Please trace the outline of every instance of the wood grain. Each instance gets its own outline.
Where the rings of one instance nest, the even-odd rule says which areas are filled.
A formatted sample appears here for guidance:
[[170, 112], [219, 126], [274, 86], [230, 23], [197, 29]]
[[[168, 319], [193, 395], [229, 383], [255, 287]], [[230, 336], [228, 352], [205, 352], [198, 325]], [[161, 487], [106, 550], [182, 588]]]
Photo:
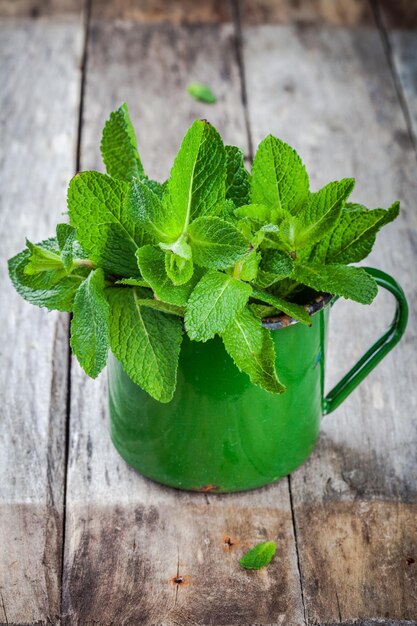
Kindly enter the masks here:
[[0, 289], [2, 296], [0, 311], [0, 349], [2, 366], [0, 370], [1, 424], [0, 453], [0, 621], [8, 623], [55, 623], [59, 617], [61, 565], [68, 347], [68, 321], [66, 317], [30, 306], [15, 293], [7, 275], [6, 260], [25, 246], [25, 235], [35, 242], [53, 234], [56, 220], [65, 209], [66, 184], [74, 169], [81, 34], [81, 22], [77, 19], [61, 21], [37, 21], [1, 22], [1, 115], [2, 135], [0, 168], [2, 181], [0, 230], [2, 245], [2, 261], [0, 265]]
[[[306, 162], [314, 190], [327, 181], [353, 175], [357, 181], [353, 198], [371, 207], [386, 206], [397, 198], [401, 199], [403, 210], [400, 219], [381, 234], [368, 263], [392, 273], [402, 283], [410, 302], [411, 320], [405, 339], [352, 395], [336, 413], [324, 420], [320, 442], [311, 459], [290, 478], [304, 595], [309, 623], [335, 623], [358, 619], [416, 620], [415, 586], [416, 574], [415, 564], [407, 558], [416, 560], [417, 531], [415, 517], [417, 467], [416, 460], [417, 428], [413, 417], [417, 410], [417, 400], [412, 381], [415, 369], [417, 256], [417, 188], [415, 156], [378, 30], [334, 28], [322, 26], [243, 26], [244, 52], [250, 122], [255, 144], [267, 133], [272, 132], [295, 146]], [[327, 363], [329, 387], [334, 384], [387, 325], [392, 314], [392, 301], [382, 293], [370, 308], [341, 301], [334, 307]]]
[[84, 0], [0, 0], [0, 17], [12, 18], [25, 17], [36, 19], [40, 17], [55, 17], [59, 19], [66, 16], [73, 17], [78, 19], [85, 3]]
[[[129, 468], [113, 449], [107, 430], [107, 401], [105, 379], [89, 381], [74, 362], [72, 370], [70, 435], [63, 602], [64, 621], [69, 624], [196, 624], [241, 625], [245, 623], [302, 625], [304, 621], [287, 480], [269, 488], [248, 494], [213, 496], [183, 493], [162, 487], [145, 479]], [[94, 20], [92, 24], [85, 98], [82, 168], [102, 168], [98, 150], [101, 128], [110, 111], [126, 99], [139, 136], [139, 144], [145, 167], [151, 176], [164, 180], [187, 127], [195, 118], [204, 117], [212, 121], [228, 142], [235, 143], [247, 151], [247, 141], [233, 29], [231, 25], [172, 27]], [[279, 540], [279, 553], [274, 566], [260, 573], [243, 572], [237, 562], [246, 547], [266, 538]], [[193, 101], [184, 90], [188, 81], [202, 79], [211, 85], [219, 100], [215, 107]]]
[[372, 12], [368, 0], [314, 0], [305, 1], [293, 0], [282, 0], [278, 2], [274, 0], [240, 0], [241, 10], [247, 25], [276, 24], [327, 24], [335, 26], [346, 25], [362, 25], [372, 23]]
[[142, 0], [138, 2], [134, 0], [100, 0], [100, 2], [93, 2], [92, 9], [92, 15], [94, 19], [112, 20], [116, 19], [144, 23], [152, 23], [156, 24], [164, 22], [174, 24], [196, 24], [219, 23], [231, 21], [232, 13], [230, 0], [201, 0], [197, 2], [193, 0]]

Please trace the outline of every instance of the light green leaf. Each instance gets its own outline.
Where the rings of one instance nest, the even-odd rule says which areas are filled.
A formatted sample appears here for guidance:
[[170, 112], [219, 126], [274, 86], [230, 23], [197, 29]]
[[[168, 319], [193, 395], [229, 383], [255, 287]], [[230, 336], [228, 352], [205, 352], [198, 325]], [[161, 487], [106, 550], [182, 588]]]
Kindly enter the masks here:
[[183, 259], [188, 260], [192, 260], [192, 254], [191, 247], [188, 242], [188, 237], [186, 234], [182, 234], [175, 242], [168, 244], [163, 243], [159, 243], [160, 248], [165, 251], [170, 251], [177, 255]]
[[382, 227], [395, 219], [399, 213], [399, 202], [395, 202], [388, 210], [380, 209], [368, 210], [358, 204], [354, 210], [351, 205], [348, 210], [343, 210], [335, 227], [324, 239], [317, 244], [310, 258], [312, 262], [335, 263], [350, 263], [359, 262], [371, 252], [377, 233]]
[[[150, 284], [143, 280], [135, 278], [126, 278], [115, 281], [116, 286], [117, 285], [123, 285], [141, 287], [145, 288], [149, 288]], [[137, 254], [139, 251], [138, 249]], [[145, 248], [147, 247], [146, 245]]]
[[165, 269], [168, 276], [176, 287], [184, 285], [190, 281], [194, 272], [194, 267], [192, 259], [186, 259], [174, 253], [167, 251], [165, 254]]
[[222, 334], [222, 337], [226, 350], [232, 358], [239, 370], [248, 374], [253, 383], [272, 393], [281, 393], [286, 389], [278, 380], [275, 368], [275, 351], [273, 342], [269, 331], [262, 326], [261, 320], [257, 319], [246, 306], [230, 323]]
[[249, 243], [237, 229], [231, 224], [217, 217], [201, 217], [192, 222], [188, 229], [189, 241], [191, 246], [193, 261], [198, 265], [211, 269], [224, 269], [230, 267], [245, 256], [249, 250]]
[[351, 179], [342, 179], [344, 180], [331, 182], [318, 192], [310, 194], [309, 200], [297, 216], [299, 227], [296, 231], [294, 237], [294, 247], [298, 248], [315, 243], [334, 227], [340, 215], [342, 208], [353, 189], [355, 180]]
[[111, 308], [110, 325], [110, 345], [113, 352], [125, 371], [133, 381], [158, 401], [166, 403], [172, 399], [175, 390], [177, 370], [180, 347], [182, 339], [182, 324], [180, 318], [141, 306], [136, 302], [137, 298], [135, 288], [120, 287], [107, 289], [107, 295]]
[[240, 269], [238, 275], [241, 280], [249, 282], [255, 281], [258, 272], [260, 256], [256, 249], [252, 249], [239, 263]]
[[271, 273], [275, 275], [277, 280], [285, 278], [291, 274], [294, 265], [293, 261], [289, 255], [283, 251], [272, 249], [270, 249], [263, 252], [262, 255], [261, 267], [263, 271]]
[[144, 183], [161, 201], [166, 188], [166, 181], [165, 183], [161, 183], [155, 180], [150, 179], [146, 176], [142, 178], [143, 185]]
[[89, 376], [95, 379], [106, 365], [109, 346], [109, 306], [104, 293], [104, 274], [102, 269], [93, 270], [86, 280], [82, 282], [76, 293], [73, 308], [73, 318], [71, 322], [71, 347], [81, 366]]
[[239, 561], [241, 566], [246, 569], [257, 570], [269, 564], [272, 560], [276, 552], [276, 544], [271, 541], [266, 541], [268, 542], [261, 543], [249, 550]]
[[129, 277], [134, 276], [137, 271], [137, 265], [135, 255], [136, 249], [148, 240], [130, 213], [127, 200], [129, 185], [121, 181], [113, 179], [106, 175], [92, 171], [79, 173], [72, 179], [68, 191], [68, 206], [71, 225], [76, 228], [78, 239], [92, 261], [109, 273]]
[[205, 84], [199, 82], [190, 83], [187, 87], [188, 92], [195, 100], [211, 104], [213, 104], [216, 102], [216, 98], [210, 87]]
[[26, 242], [30, 255], [24, 270], [24, 274], [33, 275], [41, 272], [52, 271], [59, 271], [65, 269], [61, 257], [60, 253], [32, 243], [28, 239]]
[[244, 218], [249, 218], [254, 221], [259, 223], [259, 225], [267, 223], [271, 221], [271, 208], [261, 204], [248, 204], [241, 206], [235, 210], [235, 214], [239, 219]]
[[235, 146], [225, 145], [226, 157], [226, 182], [225, 197], [233, 201], [235, 208], [250, 203], [250, 175], [244, 165], [244, 155], [242, 150]]
[[183, 318], [185, 312], [185, 308], [181, 307], [154, 299], [137, 299], [136, 302], [138, 305], [147, 307], [169, 314], [176, 315]]
[[76, 244], [75, 238], [76, 232], [72, 226], [66, 223], [62, 223], [56, 225], [56, 236], [60, 251], [62, 261], [67, 272], [71, 271], [73, 267], [74, 251]]
[[185, 327], [191, 339], [204, 342], [213, 337], [217, 333], [221, 334], [229, 324], [244, 307], [252, 291], [249, 285], [229, 275], [214, 271], [208, 271], [195, 287], [188, 301], [185, 317]]
[[129, 197], [129, 208], [130, 214], [137, 224], [145, 231], [151, 235], [156, 242], [173, 243], [182, 234], [178, 222], [177, 217], [170, 208], [164, 204], [148, 185], [141, 181], [134, 181], [131, 187]]
[[258, 289], [253, 289], [252, 297], [273, 306], [278, 310], [298, 321], [307, 325], [311, 326], [311, 319], [308, 313], [303, 306], [293, 303], [269, 293]]
[[[65, 269], [46, 271], [31, 275], [26, 274], [25, 270], [29, 262], [30, 251], [26, 249], [8, 261], [9, 274], [16, 291], [27, 301], [36, 306], [45, 307], [51, 310], [71, 312], [76, 291], [88, 274], [87, 270], [79, 270], [68, 277]], [[55, 252], [59, 250], [58, 244], [55, 238], [51, 238], [36, 245], [50, 251]]]
[[198, 216], [208, 215], [215, 213], [220, 202], [224, 200], [225, 191], [226, 161], [224, 145], [218, 132], [206, 121], [196, 120], [186, 134], [174, 163], [163, 200], [166, 210], [176, 222], [176, 238], [186, 231], [190, 222]]
[[285, 210], [291, 213], [296, 213], [304, 202], [308, 195], [309, 187], [308, 177], [303, 163], [293, 148], [269, 134], [259, 145], [252, 165], [251, 198], [252, 203], [265, 205], [275, 210]]
[[378, 289], [375, 280], [364, 269], [340, 264], [323, 265], [310, 263], [312, 264], [295, 265], [292, 277], [299, 282], [310, 287], [319, 292], [326, 292], [353, 300], [365, 304], [370, 304], [376, 296]]
[[197, 278], [191, 280], [185, 284], [180, 286], [175, 286], [167, 275], [165, 267], [165, 255], [160, 249], [148, 245], [141, 248], [137, 251], [138, 264], [142, 275], [145, 280], [152, 288], [158, 299], [171, 304], [179, 306], [184, 306], [188, 299], [197, 282]]
[[135, 178], [142, 178], [144, 175], [144, 170], [138, 153], [135, 132], [132, 125], [126, 103], [124, 103], [120, 108], [110, 114], [109, 120], [107, 121], [103, 130], [101, 145], [101, 151], [107, 173], [114, 178], [129, 182]]

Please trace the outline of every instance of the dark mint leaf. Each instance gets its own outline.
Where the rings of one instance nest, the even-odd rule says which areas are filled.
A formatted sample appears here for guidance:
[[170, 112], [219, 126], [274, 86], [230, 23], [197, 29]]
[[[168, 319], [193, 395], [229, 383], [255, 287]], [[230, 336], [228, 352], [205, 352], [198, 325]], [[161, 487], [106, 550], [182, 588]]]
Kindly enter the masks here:
[[107, 289], [107, 295], [111, 310], [110, 321], [110, 345], [113, 352], [125, 371], [133, 381], [158, 401], [166, 403], [172, 399], [175, 390], [178, 361], [182, 337], [182, 324], [179, 318], [139, 305], [135, 288], [120, 287]]
[[224, 200], [225, 193], [226, 161], [225, 149], [219, 133], [207, 122], [199, 120], [194, 122], [184, 138], [174, 163], [163, 200], [166, 211], [176, 219], [178, 236], [187, 231], [189, 223], [198, 216], [216, 214], [218, 205]]
[[126, 182], [129, 182], [135, 178], [142, 178], [144, 175], [143, 167], [138, 153], [135, 132], [132, 125], [126, 103], [124, 103], [121, 107], [111, 114], [103, 130], [101, 145], [101, 152], [108, 175]]
[[147, 307], [169, 314], [176, 315], [183, 318], [185, 312], [185, 308], [181, 307], [158, 300], [152, 299], [137, 299], [136, 302], [138, 305]]
[[269, 564], [272, 560], [276, 552], [276, 544], [270, 540], [257, 545], [248, 551], [239, 561], [241, 566], [246, 569], [257, 570]]
[[273, 306], [278, 310], [288, 315], [294, 319], [310, 326], [311, 324], [311, 319], [308, 313], [303, 306], [293, 303], [264, 291], [257, 289], [253, 289], [252, 297]]
[[92, 271], [86, 280], [82, 282], [76, 293], [73, 308], [73, 318], [71, 322], [71, 347], [81, 366], [90, 377], [96, 378], [106, 365], [109, 346], [109, 306], [104, 293], [104, 287], [105, 283], [103, 270], [97, 269]]
[[197, 265], [211, 269], [224, 269], [230, 267], [245, 256], [249, 250], [249, 243], [233, 225], [217, 217], [201, 217], [192, 222], [188, 229], [189, 240], [192, 251], [192, 258]]
[[354, 179], [342, 179], [344, 180], [331, 182], [318, 192], [310, 194], [309, 200], [297, 216], [297, 225], [295, 232], [293, 244], [295, 249], [310, 245], [318, 241], [328, 233], [335, 225], [340, 215], [342, 208], [353, 189], [354, 185]]
[[275, 368], [275, 348], [269, 331], [263, 327], [260, 319], [256, 318], [246, 306], [230, 323], [222, 334], [222, 338], [226, 349], [240, 371], [247, 373], [253, 383], [272, 393], [281, 393], [286, 389], [278, 380]]
[[297, 281], [314, 289], [320, 292], [326, 292], [343, 297], [351, 299], [363, 304], [370, 304], [377, 294], [378, 289], [374, 278], [362, 268], [353, 267], [339, 264], [324, 265], [312, 264], [295, 265], [292, 277]]
[[92, 261], [109, 273], [129, 277], [134, 276], [137, 271], [137, 266], [135, 254], [137, 248], [149, 240], [133, 217], [129, 209], [128, 196], [130, 186], [122, 181], [113, 179], [106, 175], [96, 172], [84, 172], [75, 176], [71, 181], [68, 192], [68, 206], [71, 225], [75, 227], [78, 239]]
[[368, 210], [361, 206], [356, 205], [355, 209], [351, 206], [347, 209], [342, 211], [340, 217], [333, 230], [317, 244], [310, 258], [312, 262], [335, 263], [352, 263], [359, 262], [371, 252], [378, 231], [385, 225], [392, 221], [398, 216], [400, 207], [399, 202], [395, 202], [388, 210], [380, 209]]
[[186, 330], [191, 339], [199, 341], [206, 341], [216, 334], [221, 334], [244, 307], [252, 291], [250, 285], [232, 277], [232, 276], [215, 271], [208, 271], [196, 286], [190, 297], [186, 308], [185, 321]]
[[250, 203], [250, 175], [247, 171], [244, 165], [244, 155], [242, 150], [234, 146], [225, 145], [226, 157], [226, 184], [225, 197], [233, 202], [235, 207], [239, 207]]
[[[34, 305], [52, 310], [71, 312], [76, 291], [89, 272], [85, 270], [80, 270], [68, 276], [65, 269], [46, 271], [31, 275], [24, 272], [29, 262], [30, 251], [26, 249], [8, 261], [9, 273], [12, 282], [17, 292], [27, 301]], [[37, 245], [51, 251], [58, 251], [57, 239], [53, 238], [42, 242]]]
[[216, 98], [209, 86], [199, 82], [190, 83], [187, 87], [188, 92], [195, 100], [211, 104], [213, 104], [216, 102]]
[[265, 205], [275, 210], [285, 210], [291, 213], [296, 213], [303, 204], [308, 196], [309, 186], [308, 178], [305, 168], [295, 150], [285, 143], [270, 135], [260, 143], [253, 162], [251, 184], [251, 199], [252, 203]]

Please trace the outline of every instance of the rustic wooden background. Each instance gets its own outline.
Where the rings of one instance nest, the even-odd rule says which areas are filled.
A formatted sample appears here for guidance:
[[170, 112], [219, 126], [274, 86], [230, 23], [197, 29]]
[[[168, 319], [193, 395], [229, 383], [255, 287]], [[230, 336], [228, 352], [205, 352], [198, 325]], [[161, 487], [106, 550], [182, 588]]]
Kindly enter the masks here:
[[[65, 0], [0, 0], [1, 56], [1, 203], [0, 414], [0, 620], [2, 624], [197, 625], [417, 624], [417, 383], [416, 378], [417, 288], [417, 3], [409, 0]], [[382, 234], [369, 262], [390, 272], [402, 282], [411, 306], [411, 319], [405, 339], [336, 413], [324, 420], [320, 442], [310, 460], [286, 480], [252, 493], [219, 496], [181, 493], [156, 485], [130, 470], [112, 448], [107, 431], [105, 375], [95, 382], [86, 378], [68, 352], [68, 317], [30, 307], [11, 290], [4, 260], [23, 248], [25, 235], [34, 241], [50, 236], [65, 210], [66, 185], [76, 169], [102, 168], [98, 149], [100, 133], [108, 113], [126, 99], [139, 135], [140, 149], [149, 174], [164, 179], [186, 128], [196, 117], [208, 117], [228, 142], [243, 146], [249, 161], [257, 144], [269, 131], [291, 143], [303, 155], [315, 187], [338, 177], [353, 176], [357, 179], [355, 198], [375, 208], [401, 199], [402, 217]], [[388, 323], [394, 307], [391, 298], [382, 294], [371, 308], [340, 301], [333, 311], [329, 356], [328, 386], [335, 382]], [[246, 547], [265, 539], [277, 540], [279, 552], [270, 567], [257, 573], [240, 570], [237, 560]], [[195, 102], [184, 91], [191, 79], [209, 83], [219, 98], [215, 107]]]

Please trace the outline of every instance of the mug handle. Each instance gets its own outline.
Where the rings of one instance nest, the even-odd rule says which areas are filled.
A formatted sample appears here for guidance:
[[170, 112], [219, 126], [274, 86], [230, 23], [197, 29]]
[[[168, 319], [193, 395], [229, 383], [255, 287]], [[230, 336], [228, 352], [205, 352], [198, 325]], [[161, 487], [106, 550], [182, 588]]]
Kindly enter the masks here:
[[323, 416], [327, 415], [334, 411], [376, 366], [392, 349], [400, 340], [406, 328], [408, 317], [408, 305], [404, 292], [398, 283], [388, 274], [380, 270], [373, 268], [364, 268], [376, 281], [378, 285], [386, 289], [393, 294], [396, 299], [396, 309], [393, 321], [386, 332], [377, 340], [350, 370], [333, 388], [326, 396], [323, 401]]

